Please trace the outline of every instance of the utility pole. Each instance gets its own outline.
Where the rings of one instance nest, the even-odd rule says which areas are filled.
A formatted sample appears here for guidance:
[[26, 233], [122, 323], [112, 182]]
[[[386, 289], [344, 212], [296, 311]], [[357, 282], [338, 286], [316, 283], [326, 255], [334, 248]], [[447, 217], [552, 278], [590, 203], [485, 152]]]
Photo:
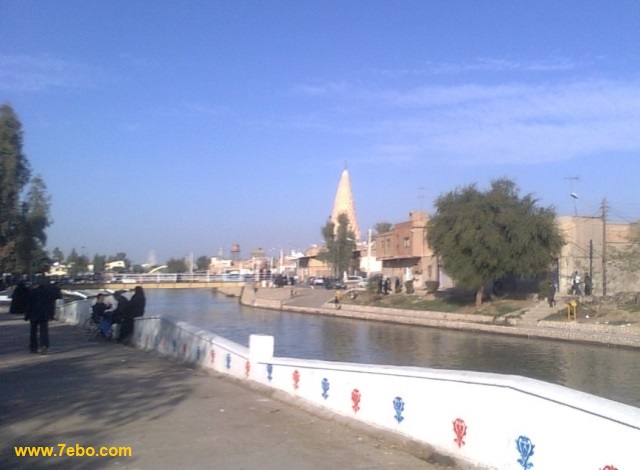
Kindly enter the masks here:
[[372, 230], [370, 227], [368, 230], [367, 251], [367, 277], [370, 277], [371, 270], [371, 266], [372, 244]]
[[591, 238], [589, 241], [589, 275], [593, 280], [593, 241]]
[[607, 203], [606, 198], [603, 198], [602, 207], [602, 225], [603, 229], [602, 238], [602, 288], [603, 296], [607, 296], [607, 269], [606, 264], [607, 260], [606, 251], [606, 229], [607, 207]]

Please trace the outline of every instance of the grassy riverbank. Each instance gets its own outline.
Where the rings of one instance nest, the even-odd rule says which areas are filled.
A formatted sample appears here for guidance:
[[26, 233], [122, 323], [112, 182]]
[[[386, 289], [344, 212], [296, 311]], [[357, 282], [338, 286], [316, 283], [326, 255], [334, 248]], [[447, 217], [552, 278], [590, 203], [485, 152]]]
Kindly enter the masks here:
[[[440, 292], [433, 294], [422, 292], [411, 294], [406, 293], [383, 295], [360, 291], [355, 301], [346, 295], [341, 298], [344, 305], [355, 305], [402, 309], [417, 311], [432, 311], [452, 313], [488, 315], [496, 317], [521, 317], [541, 304], [536, 295], [511, 295], [495, 296], [485, 300], [480, 308], [475, 307], [475, 294], [461, 291]], [[581, 297], [576, 299], [578, 303], [578, 321], [586, 323], [603, 323], [613, 325], [640, 325], [640, 295], [635, 293], [626, 293], [605, 298], [595, 297]], [[575, 298], [558, 298], [555, 309], [549, 311], [548, 317], [539, 319], [560, 322], [569, 322], [566, 313], [566, 302]]]
[[474, 293], [453, 292], [430, 294], [424, 293], [408, 294], [404, 293], [383, 295], [366, 292], [359, 292], [357, 297], [354, 301], [345, 295], [342, 299], [344, 304], [404, 309], [411, 310], [435, 311], [448, 313], [479, 314], [497, 316], [501, 316], [517, 312], [530, 307], [537, 301], [525, 296], [509, 296], [495, 297], [484, 301], [480, 308], [476, 307]]

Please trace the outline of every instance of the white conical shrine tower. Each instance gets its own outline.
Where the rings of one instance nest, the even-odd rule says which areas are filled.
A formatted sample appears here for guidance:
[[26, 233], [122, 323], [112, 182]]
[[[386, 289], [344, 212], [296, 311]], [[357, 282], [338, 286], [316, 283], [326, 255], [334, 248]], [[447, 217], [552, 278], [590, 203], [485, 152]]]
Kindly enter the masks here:
[[351, 188], [349, 174], [346, 166], [342, 173], [335, 198], [331, 220], [337, 226], [339, 214], [346, 214], [349, 220], [349, 230], [353, 232], [356, 238], [355, 241], [359, 241], [361, 235], [357, 220]]

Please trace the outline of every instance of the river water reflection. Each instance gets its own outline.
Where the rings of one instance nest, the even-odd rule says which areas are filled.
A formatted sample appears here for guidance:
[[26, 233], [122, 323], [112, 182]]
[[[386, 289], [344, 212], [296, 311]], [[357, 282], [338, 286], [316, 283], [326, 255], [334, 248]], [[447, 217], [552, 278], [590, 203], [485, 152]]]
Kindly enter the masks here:
[[147, 289], [147, 315], [170, 316], [190, 323], [243, 345], [248, 346], [249, 334], [263, 334], [275, 336], [275, 356], [333, 361], [477, 371], [519, 375], [554, 383], [635, 406], [640, 408], [640, 350], [548, 340], [390, 324], [279, 311], [241, 306], [236, 299], [229, 299], [206, 289], [187, 289], [165, 290]]

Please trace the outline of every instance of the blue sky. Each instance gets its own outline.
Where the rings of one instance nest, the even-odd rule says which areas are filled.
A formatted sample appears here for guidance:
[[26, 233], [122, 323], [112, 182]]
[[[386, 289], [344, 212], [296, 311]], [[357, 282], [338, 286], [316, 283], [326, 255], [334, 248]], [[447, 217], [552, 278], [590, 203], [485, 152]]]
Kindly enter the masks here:
[[13, 105], [24, 127], [24, 148], [34, 172], [43, 176], [53, 201], [48, 249], [83, 250], [87, 255], [125, 252], [134, 262], [144, 263], [153, 249], [159, 262], [187, 255], [214, 255], [239, 242], [244, 258], [253, 249], [299, 249], [322, 241], [320, 231], [330, 215], [341, 171], [347, 163], [362, 233], [379, 222], [404, 222], [411, 210], [432, 210], [436, 196], [475, 182], [483, 190], [497, 177], [513, 178], [523, 193], [535, 193], [543, 206], [554, 206], [560, 215], [597, 215], [606, 196], [612, 219], [636, 221], [640, 216], [638, 183], [640, 168], [640, 3], [632, 1], [267, 1], [4, 1], [0, 7], [0, 101]]

